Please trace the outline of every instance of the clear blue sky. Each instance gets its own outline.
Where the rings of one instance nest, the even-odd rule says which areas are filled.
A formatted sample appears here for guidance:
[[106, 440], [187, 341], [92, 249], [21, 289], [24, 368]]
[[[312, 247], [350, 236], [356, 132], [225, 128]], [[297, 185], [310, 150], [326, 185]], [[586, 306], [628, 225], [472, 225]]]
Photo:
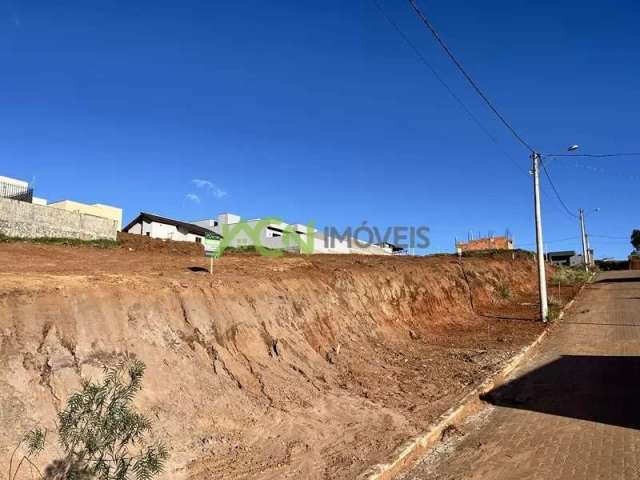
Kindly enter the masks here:
[[[229, 210], [247, 217], [278, 216], [286, 220], [331, 225], [430, 225], [433, 251], [451, 251], [454, 237], [465, 238], [468, 231], [513, 231], [517, 245], [533, 248], [532, 197], [527, 152], [514, 142], [473, 94], [403, 0], [385, 0], [385, 8], [519, 165], [515, 165], [485, 136], [389, 26], [371, 1], [311, 1], [179, 2], [174, 1], [94, 2], [4, 1], [0, 8], [0, 174], [35, 181], [37, 195], [53, 200], [66, 198], [122, 206], [127, 221], [142, 209], [191, 221]], [[639, 125], [640, 99], [640, 4], [633, 0], [610, 2], [590, 0], [490, 0], [483, 2], [425, 0], [421, 3], [453, 50], [527, 141], [542, 151], [556, 152], [575, 142], [587, 153], [640, 151]], [[640, 157], [617, 159], [573, 159], [553, 161], [549, 169], [569, 208], [602, 209], [587, 221], [592, 234], [623, 238], [640, 225], [637, 205]], [[551, 249], [579, 249], [577, 222], [565, 215], [546, 184], [543, 203], [545, 235]], [[626, 256], [632, 248], [625, 240], [593, 237], [597, 256]], [[193, 179], [207, 180], [216, 187], [194, 185]]]

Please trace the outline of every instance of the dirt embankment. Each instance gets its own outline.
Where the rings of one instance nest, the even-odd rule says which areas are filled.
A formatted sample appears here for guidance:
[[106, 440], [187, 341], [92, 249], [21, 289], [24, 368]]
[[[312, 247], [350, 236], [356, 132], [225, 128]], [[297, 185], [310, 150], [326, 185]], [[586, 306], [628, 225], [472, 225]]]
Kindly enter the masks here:
[[[397, 258], [334, 256], [269, 258], [222, 258], [213, 277], [203, 270], [204, 258], [117, 249], [112, 251], [22, 245], [3, 245], [0, 256], [6, 266], [0, 280], [0, 465], [5, 462], [21, 434], [38, 422], [52, 429], [55, 413], [83, 375], [97, 375], [99, 365], [127, 352], [143, 360], [149, 366], [139, 405], [154, 418], [157, 433], [170, 446], [171, 458], [164, 478], [223, 479], [353, 479], [370, 464], [385, 460], [399, 443], [423, 430], [428, 424], [541, 330], [532, 301], [535, 283], [535, 264], [527, 258], [465, 258], [463, 271], [455, 258]], [[42, 458], [55, 456], [53, 449]]]

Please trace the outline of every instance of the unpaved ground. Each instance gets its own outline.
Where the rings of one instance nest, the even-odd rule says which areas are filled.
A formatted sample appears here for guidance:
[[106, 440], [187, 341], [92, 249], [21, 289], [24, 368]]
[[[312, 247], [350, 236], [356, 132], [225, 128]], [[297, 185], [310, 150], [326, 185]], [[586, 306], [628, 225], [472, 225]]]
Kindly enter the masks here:
[[637, 407], [640, 390], [637, 380], [640, 374], [640, 333], [638, 318], [640, 303], [640, 273], [632, 271], [603, 272], [583, 292], [564, 318], [512, 373], [505, 383], [490, 391], [486, 398], [492, 405], [467, 424], [460, 426], [460, 434], [426, 457], [405, 476], [403, 480], [494, 480], [547, 479], [570, 480], [595, 479], [637, 480], [640, 476], [640, 415]]
[[200, 255], [159, 246], [129, 245], [111, 249], [23, 244], [0, 244], [0, 424], [0, 464], [22, 433], [37, 421], [52, 428], [55, 411], [78, 384], [80, 376], [96, 375], [98, 365], [126, 352], [138, 356], [149, 366], [139, 407], [152, 414], [160, 437], [170, 445], [172, 456], [164, 478], [223, 479], [352, 479], [370, 465], [384, 461], [401, 442], [424, 430], [429, 423], [541, 332], [534, 303], [535, 265], [531, 259], [510, 256], [463, 259], [463, 270], [456, 259], [448, 256], [424, 258], [329, 256], [266, 258], [248, 255], [226, 256], [216, 262], [214, 276], [205, 271], [209, 261]]

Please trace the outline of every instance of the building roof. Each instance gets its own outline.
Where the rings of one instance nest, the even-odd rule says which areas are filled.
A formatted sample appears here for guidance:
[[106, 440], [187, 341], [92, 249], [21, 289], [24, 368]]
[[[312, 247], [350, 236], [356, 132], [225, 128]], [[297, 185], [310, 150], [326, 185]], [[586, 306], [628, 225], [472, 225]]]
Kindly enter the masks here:
[[28, 182], [21, 180], [9, 177], [4, 176], [0, 176], [0, 182], [1, 182], [12, 185], [26, 188], [29, 186]]
[[51, 206], [61, 205], [63, 204], [87, 207], [93, 207], [110, 209], [115, 210], [122, 212], [121, 208], [110, 205], [105, 204], [97, 203], [90, 204], [68, 199], [60, 200], [48, 203]]
[[558, 251], [554, 252], [548, 252], [547, 255], [551, 257], [568, 257], [575, 256], [577, 252], [573, 251]]
[[213, 234], [219, 238], [223, 237], [209, 229], [194, 224], [173, 219], [145, 212], [141, 212], [137, 217], [133, 219], [130, 223], [123, 228], [123, 232], [128, 232], [128, 230], [136, 224], [142, 221], [146, 221], [166, 224], [167, 225], [172, 225], [185, 230], [189, 233], [191, 233], [203, 236], [209, 234]]
[[401, 251], [405, 250], [405, 247], [397, 245], [390, 242], [382, 242], [373, 244], [374, 245], [383, 248], [389, 248], [393, 251]]

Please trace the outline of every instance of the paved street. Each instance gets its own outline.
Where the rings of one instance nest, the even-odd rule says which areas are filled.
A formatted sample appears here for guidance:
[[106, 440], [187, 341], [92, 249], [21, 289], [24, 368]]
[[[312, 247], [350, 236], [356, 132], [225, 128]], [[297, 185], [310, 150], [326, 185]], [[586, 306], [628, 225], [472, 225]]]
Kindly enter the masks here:
[[514, 372], [510, 382], [490, 393], [488, 399], [494, 406], [488, 407], [483, 419], [461, 428], [466, 435], [426, 459], [405, 480], [460, 479], [505, 480], [510, 479], [576, 479], [603, 480], [640, 479], [640, 272], [606, 272], [585, 289], [576, 303], [562, 322], [521, 367]]

